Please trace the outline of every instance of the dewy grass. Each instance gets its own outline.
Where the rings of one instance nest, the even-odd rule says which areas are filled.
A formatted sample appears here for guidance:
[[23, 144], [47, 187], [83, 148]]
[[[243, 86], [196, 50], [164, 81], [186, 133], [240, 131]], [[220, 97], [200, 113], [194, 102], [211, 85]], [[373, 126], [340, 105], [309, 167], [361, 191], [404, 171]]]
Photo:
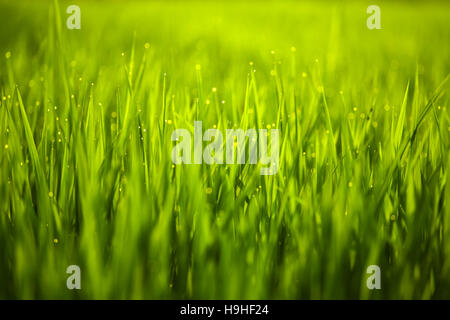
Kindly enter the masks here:
[[[225, 144], [223, 138], [223, 134], [217, 129], [207, 129], [203, 135], [203, 127], [201, 121], [194, 121], [193, 157], [194, 161], [192, 163], [192, 141], [190, 132], [186, 129], [175, 129], [171, 136], [171, 141], [180, 141], [172, 150], [171, 156], [173, 164], [223, 164], [225, 159], [225, 163], [230, 164], [245, 164], [248, 157], [248, 164], [256, 164], [269, 165], [260, 170], [260, 175], [272, 175], [278, 173], [279, 161], [279, 133], [278, 129], [271, 129], [270, 134], [270, 157], [268, 154], [268, 138], [269, 134], [266, 129], [259, 129], [258, 133], [255, 129], [249, 129], [245, 132], [241, 129], [227, 129], [226, 132]], [[206, 146], [203, 150], [203, 142], [211, 142]], [[224, 155], [224, 147], [225, 149], [225, 158]]]
[[[66, 27], [68, 1], [1, 1], [0, 62], [0, 298], [190, 298], [279, 299], [316, 298], [450, 298], [449, 136], [450, 132], [449, 104], [450, 42], [449, 5], [445, 2], [381, 2], [381, 29], [367, 29], [366, 2], [331, 3], [277, 1], [171, 2], [116, 1], [109, 3], [76, 0], [81, 12], [81, 29]], [[224, 133], [230, 130], [279, 132], [279, 162], [277, 174], [260, 175], [263, 165], [246, 158], [238, 163], [174, 164], [170, 155], [177, 143], [170, 138], [175, 130], [184, 129], [193, 137], [195, 121]], [[68, 267], [81, 273], [80, 287], [67, 285]], [[381, 288], [368, 287], [367, 278], [379, 266]], [[242, 142], [248, 151], [251, 141]]]

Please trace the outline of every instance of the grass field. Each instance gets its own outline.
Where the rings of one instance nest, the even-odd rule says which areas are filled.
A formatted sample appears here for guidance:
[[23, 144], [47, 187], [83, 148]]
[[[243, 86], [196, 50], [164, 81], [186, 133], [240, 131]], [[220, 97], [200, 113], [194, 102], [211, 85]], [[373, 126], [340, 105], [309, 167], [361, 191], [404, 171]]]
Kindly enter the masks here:
[[[0, 298], [124, 299], [211, 298], [236, 299], [409, 299], [450, 298], [450, 212], [449, 165], [450, 126], [449, 109], [450, 37], [449, 2], [416, 1], [322, 1], [299, 2], [281, 1], [160, 1], [0, 1], [1, 22], [0, 37]], [[203, 128], [278, 128], [280, 133], [280, 163], [278, 174], [261, 176], [259, 164], [172, 165], [172, 133], [175, 128], [193, 129], [194, 120], [203, 120]], [[367, 7], [373, 3], [381, 7], [381, 31], [366, 28]], [[66, 7], [73, 3], [81, 7], [81, 30], [68, 30]], [[66, 285], [68, 265], [81, 267], [81, 290], [69, 290]], [[366, 285], [368, 265], [381, 267], [381, 290], [369, 290]]]

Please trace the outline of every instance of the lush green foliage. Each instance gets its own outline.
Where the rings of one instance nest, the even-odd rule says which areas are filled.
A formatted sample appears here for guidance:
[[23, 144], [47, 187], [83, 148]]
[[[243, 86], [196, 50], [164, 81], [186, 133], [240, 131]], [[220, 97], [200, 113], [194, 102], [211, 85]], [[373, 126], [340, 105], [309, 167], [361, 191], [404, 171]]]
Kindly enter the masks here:
[[[65, 23], [67, 2], [29, 1], [1, 1], [2, 25], [0, 32], [0, 298], [450, 298], [450, 281], [449, 142], [449, 85], [445, 80], [450, 70], [450, 24], [448, 3], [380, 2], [382, 30], [367, 30], [366, 2], [173, 2], [77, 2], [81, 8], [81, 30], [68, 30]], [[280, 170], [275, 176], [261, 176], [256, 165], [171, 165], [171, 134], [175, 127], [192, 129], [195, 119], [202, 120], [204, 128], [245, 128], [275, 127], [280, 129]], [[69, 291], [66, 287], [66, 266], [78, 264], [82, 271], [82, 290]], [[366, 268], [374, 263], [382, 268], [382, 289], [370, 291], [366, 286]]]

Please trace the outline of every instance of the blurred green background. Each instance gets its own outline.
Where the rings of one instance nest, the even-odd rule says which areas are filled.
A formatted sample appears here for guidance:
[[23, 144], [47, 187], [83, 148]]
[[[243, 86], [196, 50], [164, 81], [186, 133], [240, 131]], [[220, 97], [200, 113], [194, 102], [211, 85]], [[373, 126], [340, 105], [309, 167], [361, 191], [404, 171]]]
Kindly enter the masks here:
[[[366, 28], [368, 1], [0, 1], [0, 39], [0, 298], [177, 299], [189, 298], [276, 299], [311, 299], [450, 298], [450, 267], [448, 191], [449, 143], [448, 83], [444, 81], [450, 70], [450, 26], [448, 1], [376, 1], [381, 10], [381, 31]], [[203, 121], [203, 128], [280, 128], [280, 170], [276, 176], [261, 176], [255, 165], [172, 165], [170, 135], [175, 128], [192, 129], [194, 119]], [[82, 290], [66, 289], [66, 267], [73, 264], [81, 266]], [[81, 8], [81, 30], [66, 29], [66, 7], [76, 3]], [[366, 267], [373, 264], [381, 266], [382, 290], [368, 290]]]

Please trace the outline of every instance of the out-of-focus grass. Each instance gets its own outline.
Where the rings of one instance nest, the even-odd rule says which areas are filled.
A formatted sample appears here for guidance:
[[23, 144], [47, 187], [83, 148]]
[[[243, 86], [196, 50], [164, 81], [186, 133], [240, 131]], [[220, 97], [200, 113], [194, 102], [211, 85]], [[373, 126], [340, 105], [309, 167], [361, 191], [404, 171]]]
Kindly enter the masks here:
[[[367, 2], [182, 2], [76, 1], [81, 8], [81, 30], [68, 30], [65, 26], [67, 2], [30, 1], [1, 1], [2, 25], [0, 32], [0, 298], [450, 298], [450, 229], [448, 176], [449, 158], [449, 85], [443, 82], [450, 70], [450, 24], [447, 3], [380, 1], [382, 30], [366, 29]], [[274, 127], [280, 129], [280, 170], [276, 176], [261, 176], [255, 165], [172, 165], [170, 133], [177, 127], [192, 130], [193, 120], [203, 120], [203, 128]], [[82, 290], [69, 291], [66, 287], [66, 267], [73, 264], [81, 266]], [[366, 286], [366, 268], [374, 263], [382, 268], [382, 289], [370, 291]]]

